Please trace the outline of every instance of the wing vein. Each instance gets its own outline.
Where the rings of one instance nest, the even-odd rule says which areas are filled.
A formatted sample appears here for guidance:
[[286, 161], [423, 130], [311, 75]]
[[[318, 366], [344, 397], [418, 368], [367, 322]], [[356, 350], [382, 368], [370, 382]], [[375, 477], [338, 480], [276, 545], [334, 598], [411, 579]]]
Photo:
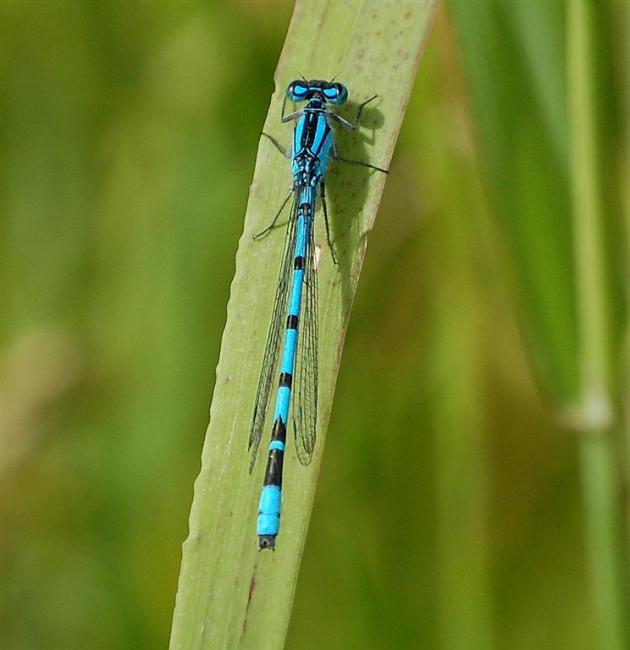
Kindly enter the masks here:
[[299, 339], [295, 378], [297, 391], [295, 405], [293, 412], [293, 424], [296, 453], [301, 465], [308, 465], [311, 461], [316, 439], [318, 384], [318, 310], [317, 277], [315, 266], [314, 223], [311, 223], [308, 239], [305, 259], [304, 294], [302, 314], [300, 321], [301, 334]]
[[287, 311], [288, 293], [291, 282], [291, 275], [295, 244], [296, 226], [296, 203], [294, 198], [286, 231], [282, 260], [280, 266], [277, 286], [272, 313], [257, 390], [248, 447], [251, 451], [251, 457], [249, 470], [251, 474], [255, 462], [266, 419], [272, 387], [276, 374], [280, 349], [283, 338]]

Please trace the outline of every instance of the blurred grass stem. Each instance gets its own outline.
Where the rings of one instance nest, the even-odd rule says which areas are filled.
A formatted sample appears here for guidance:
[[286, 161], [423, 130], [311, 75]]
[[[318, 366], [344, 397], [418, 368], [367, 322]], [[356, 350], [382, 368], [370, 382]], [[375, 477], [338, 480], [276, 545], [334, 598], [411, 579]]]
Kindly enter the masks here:
[[604, 269], [606, 252], [603, 235], [603, 207], [599, 160], [597, 126], [598, 122], [594, 36], [595, 5], [588, 1], [567, 3], [568, 37], [568, 73], [572, 160], [572, 187], [579, 350], [580, 385], [579, 426], [581, 433], [580, 446], [588, 542], [595, 603], [601, 629], [601, 647], [610, 650], [620, 650], [627, 647], [624, 614], [626, 607], [626, 566], [623, 541], [623, 511], [621, 497], [620, 471], [615, 452], [614, 419], [611, 394], [610, 353], [610, 332], [608, 294]]

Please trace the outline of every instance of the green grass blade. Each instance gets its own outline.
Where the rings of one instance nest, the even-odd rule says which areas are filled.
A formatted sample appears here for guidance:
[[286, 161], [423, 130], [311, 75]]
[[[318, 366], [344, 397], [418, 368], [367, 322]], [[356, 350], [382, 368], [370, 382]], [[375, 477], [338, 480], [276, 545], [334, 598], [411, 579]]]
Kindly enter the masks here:
[[[577, 397], [578, 382], [574, 284], [571, 271], [573, 258], [569, 201], [566, 131], [557, 115], [566, 116], [566, 71], [548, 58], [564, 59], [564, 14], [557, 3], [534, 3], [524, 7], [521, 3], [451, 0], [449, 5], [459, 39], [463, 65], [479, 138], [488, 190], [509, 251], [514, 285], [524, 312], [522, 322], [527, 335], [529, 350], [542, 381], [556, 405], [571, 406]], [[530, 25], [544, 24], [546, 28], [527, 38], [522, 37]], [[527, 25], [521, 25], [527, 15]]]
[[[207, 435], [191, 513], [189, 537], [185, 544], [171, 638], [171, 650], [210, 648], [281, 648], [286, 632], [320, 464], [346, 326], [365, 251], [366, 237], [372, 226], [385, 181], [384, 175], [361, 168], [336, 166], [328, 180], [333, 237], [340, 267], [334, 268], [324, 244], [319, 269], [320, 355], [319, 438], [314, 460], [308, 468], [299, 467], [291, 451], [286, 464], [282, 531], [275, 554], [256, 550], [255, 518], [264, 462], [262, 452], [251, 476], [246, 472], [249, 459], [246, 448], [254, 396], [271, 307], [283, 237], [281, 228], [259, 244], [250, 237], [268, 224], [290, 186], [288, 165], [265, 139], [260, 146], [243, 233], [238, 250]], [[436, 3], [432, 0], [421, 3], [384, 3], [298, 2], [276, 73], [277, 88], [265, 124], [265, 131], [288, 143], [290, 130], [278, 124], [284, 86], [301, 72], [312, 78], [337, 77], [347, 83], [355, 104], [377, 92], [380, 100], [365, 111], [365, 128], [352, 137], [340, 133], [336, 144], [345, 157], [387, 167], [391, 157]], [[344, 115], [352, 118], [352, 104]], [[316, 241], [322, 241], [322, 231], [317, 232]]]

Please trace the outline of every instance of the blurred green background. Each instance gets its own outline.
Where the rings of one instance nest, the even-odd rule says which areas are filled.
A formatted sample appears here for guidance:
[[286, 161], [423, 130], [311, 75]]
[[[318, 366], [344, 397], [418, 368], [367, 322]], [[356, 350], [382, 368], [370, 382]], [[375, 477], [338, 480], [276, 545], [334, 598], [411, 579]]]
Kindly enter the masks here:
[[[0, 647], [5, 650], [166, 648], [194, 477], [197, 473], [237, 246], [261, 128], [273, 88], [273, 73], [292, 11], [292, 2], [5, 2], [0, 9], [0, 314]], [[567, 15], [563, 3], [451, 1], [440, 8], [396, 150], [351, 318], [319, 487], [287, 642], [288, 648], [603, 648], [593, 614], [577, 436], [561, 423], [579, 391], [570, 198], [570, 157], [565, 56]], [[611, 2], [597, 9], [599, 89], [606, 187], [606, 257], [614, 376], [624, 366], [614, 348], [625, 324], [621, 254], [623, 237], [620, 174], [627, 173], [622, 138], [628, 101], [622, 27], [630, 24], [628, 4]]]

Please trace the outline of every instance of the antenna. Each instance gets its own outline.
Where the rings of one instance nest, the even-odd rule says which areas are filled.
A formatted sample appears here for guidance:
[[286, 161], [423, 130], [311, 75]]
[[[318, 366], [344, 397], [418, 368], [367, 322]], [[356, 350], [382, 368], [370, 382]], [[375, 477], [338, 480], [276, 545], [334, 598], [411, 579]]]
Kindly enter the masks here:
[[295, 71], [303, 81], [307, 84], [309, 83], [307, 79], [305, 77], [297, 68], [293, 68]]

